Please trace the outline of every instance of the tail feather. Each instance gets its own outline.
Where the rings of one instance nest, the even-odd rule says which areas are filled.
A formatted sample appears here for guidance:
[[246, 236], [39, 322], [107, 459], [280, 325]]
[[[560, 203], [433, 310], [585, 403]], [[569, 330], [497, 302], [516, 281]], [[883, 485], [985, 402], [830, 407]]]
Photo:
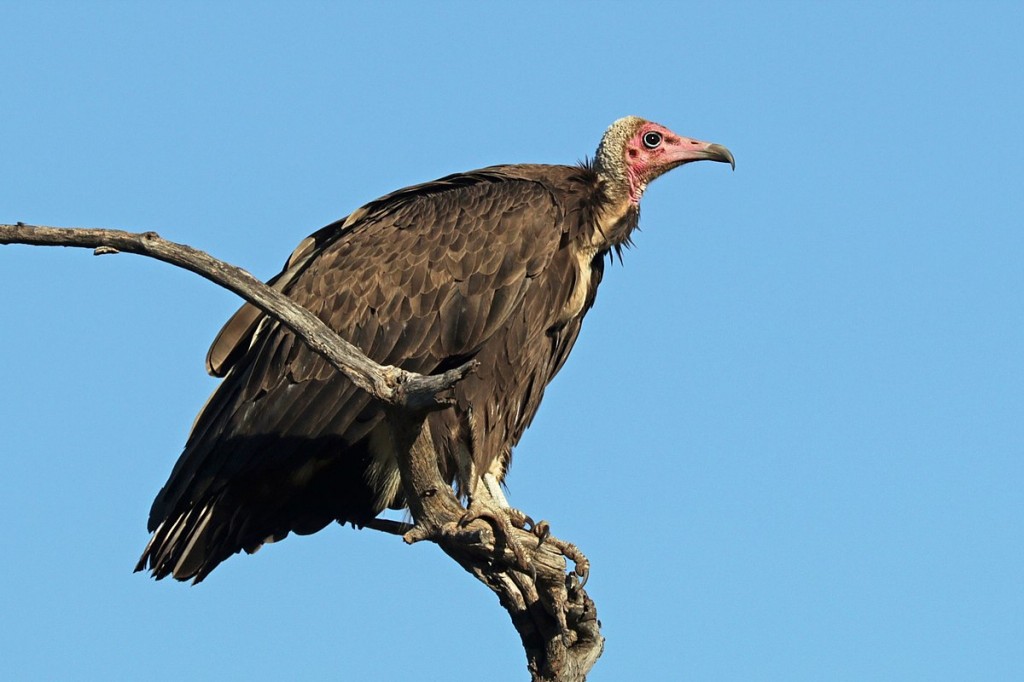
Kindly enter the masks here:
[[214, 521], [217, 510], [216, 501], [212, 501], [201, 507], [194, 507], [169, 523], [170, 519], [161, 523], [154, 532], [135, 568], [136, 572], [150, 569], [154, 578], [159, 579], [171, 576], [178, 580], [192, 580], [194, 584], [200, 582], [221, 562], [239, 550], [231, 547], [226, 542], [213, 542], [212, 532], [217, 526]]
[[[157, 580], [167, 577], [199, 583], [225, 559], [239, 552], [253, 553], [266, 543], [279, 541], [293, 532], [302, 535], [317, 532], [333, 521], [362, 526], [395, 499], [380, 499], [366, 473], [374, 458], [369, 437], [351, 444], [338, 435], [312, 439], [257, 438], [235, 445], [231, 453], [245, 452], [244, 461], [253, 463], [249, 470], [228, 477], [219, 472], [210, 473], [202, 466], [178, 468], [155, 502], [149, 523], [154, 532], [134, 570], [149, 570]], [[179, 484], [179, 479], [187, 478], [200, 483]]]

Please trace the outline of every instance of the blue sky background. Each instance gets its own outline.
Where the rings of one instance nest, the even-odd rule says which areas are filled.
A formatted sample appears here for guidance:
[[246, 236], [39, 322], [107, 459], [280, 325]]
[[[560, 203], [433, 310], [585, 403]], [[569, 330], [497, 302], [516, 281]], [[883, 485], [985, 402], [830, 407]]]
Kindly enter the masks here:
[[[518, 449], [509, 480], [511, 501], [587, 551], [607, 646], [591, 680], [1024, 680], [1024, 228], [1024, 7], [1019, 3], [742, 3], [438, 4], [389, 3], [383, 6], [4, 2], [0, 6], [0, 221], [155, 230], [270, 277], [306, 234], [389, 190], [457, 171], [503, 162], [573, 163], [592, 152], [604, 128], [620, 115], [638, 114], [734, 150], [738, 169], [697, 163], [662, 178], [648, 190], [637, 247], [610, 271], [573, 355]], [[216, 383], [202, 372], [205, 349], [238, 300], [196, 276], [147, 259], [50, 248], [4, 247], [0, 249], [0, 464], [0, 515], [4, 520], [0, 582], [0, 678], [49, 680], [526, 679], [519, 639], [493, 596], [434, 548], [336, 526], [227, 561], [199, 588], [133, 575], [151, 500], [171, 470], [195, 413]]]

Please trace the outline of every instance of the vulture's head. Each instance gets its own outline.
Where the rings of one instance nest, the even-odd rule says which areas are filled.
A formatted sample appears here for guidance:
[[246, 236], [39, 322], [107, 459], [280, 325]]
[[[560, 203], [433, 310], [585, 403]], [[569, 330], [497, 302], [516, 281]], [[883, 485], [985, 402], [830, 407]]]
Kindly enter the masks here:
[[735, 163], [732, 153], [724, 146], [683, 137], [663, 126], [635, 116], [628, 116], [615, 121], [604, 134], [596, 152], [594, 166], [612, 196], [628, 196], [631, 203], [638, 204], [644, 190], [651, 181], [672, 169], [689, 162], [701, 160], [710, 160], [729, 163], [734, 169]]

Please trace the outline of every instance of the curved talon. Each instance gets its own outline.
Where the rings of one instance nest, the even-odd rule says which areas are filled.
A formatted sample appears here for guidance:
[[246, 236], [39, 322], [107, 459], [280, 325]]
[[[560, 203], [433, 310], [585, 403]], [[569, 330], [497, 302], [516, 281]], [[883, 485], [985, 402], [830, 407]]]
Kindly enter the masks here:
[[523, 524], [521, 528], [524, 530], [527, 530], [531, 532], [536, 528], [536, 524], [532, 518], [527, 514], [520, 512], [523, 516]]
[[583, 589], [587, 583], [589, 578], [589, 566], [582, 569], [578, 566], [576, 567], [575, 572], [579, 578], [580, 584], [580, 589]]
[[543, 520], [532, 527], [531, 531], [538, 539], [538, 548], [549, 538], [551, 537], [551, 533], [550, 524]]
[[[553, 545], [560, 553], [568, 559], [573, 561], [575, 565], [573, 572], [580, 580], [580, 590], [585, 586], [589, 578], [590, 561], [575, 544], [565, 541], [559, 539], [550, 534], [550, 527], [544, 529], [547, 533], [541, 542], [546, 541]], [[548, 525], [542, 521], [543, 526]]]
[[529, 560], [525, 568], [526, 568], [532, 582], [535, 583], [537, 582], [537, 570], [535, 565], [532, 560]]
[[566, 555], [574, 561], [575, 565], [574, 572], [578, 577], [580, 581], [580, 589], [583, 589], [588, 582], [590, 569], [590, 563], [586, 556], [574, 545], [570, 543], [566, 543], [569, 548], [571, 553]]
[[531, 530], [535, 525], [533, 519], [527, 514], [518, 509], [511, 507], [499, 507], [502, 511], [506, 513], [511, 524], [515, 527], [523, 530]]

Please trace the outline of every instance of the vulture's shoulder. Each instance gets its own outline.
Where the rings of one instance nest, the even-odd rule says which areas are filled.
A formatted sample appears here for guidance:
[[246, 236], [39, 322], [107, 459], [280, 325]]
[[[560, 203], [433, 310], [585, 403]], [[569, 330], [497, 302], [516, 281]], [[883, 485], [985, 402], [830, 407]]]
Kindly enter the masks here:
[[[536, 271], [565, 239], [577, 230], [576, 224], [587, 219], [598, 183], [596, 175], [587, 165], [573, 166], [522, 164], [489, 167], [403, 188], [370, 202], [305, 238], [289, 257], [282, 271], [267, 282], [275, 289], [290, 294], [299, 280], [306, 280], [303, 289], [310, 290], [311, 267], [322, 273], [336, 267], [342, 259], [357, 259], [365, 264], [378, 261], [382, 267], [388, 262], [387, 254], [413, 254], [427, 250], [436, 258], [463, 255], [459, 262], [468, 266], [480, 260], [473, 252], [514, 244], [526, 271]], [[207, 372], [222, 377], [248, 349], [264, 315], [257, 307], [246, 303], [228, 320], [215, 339], [206, 357]]]

